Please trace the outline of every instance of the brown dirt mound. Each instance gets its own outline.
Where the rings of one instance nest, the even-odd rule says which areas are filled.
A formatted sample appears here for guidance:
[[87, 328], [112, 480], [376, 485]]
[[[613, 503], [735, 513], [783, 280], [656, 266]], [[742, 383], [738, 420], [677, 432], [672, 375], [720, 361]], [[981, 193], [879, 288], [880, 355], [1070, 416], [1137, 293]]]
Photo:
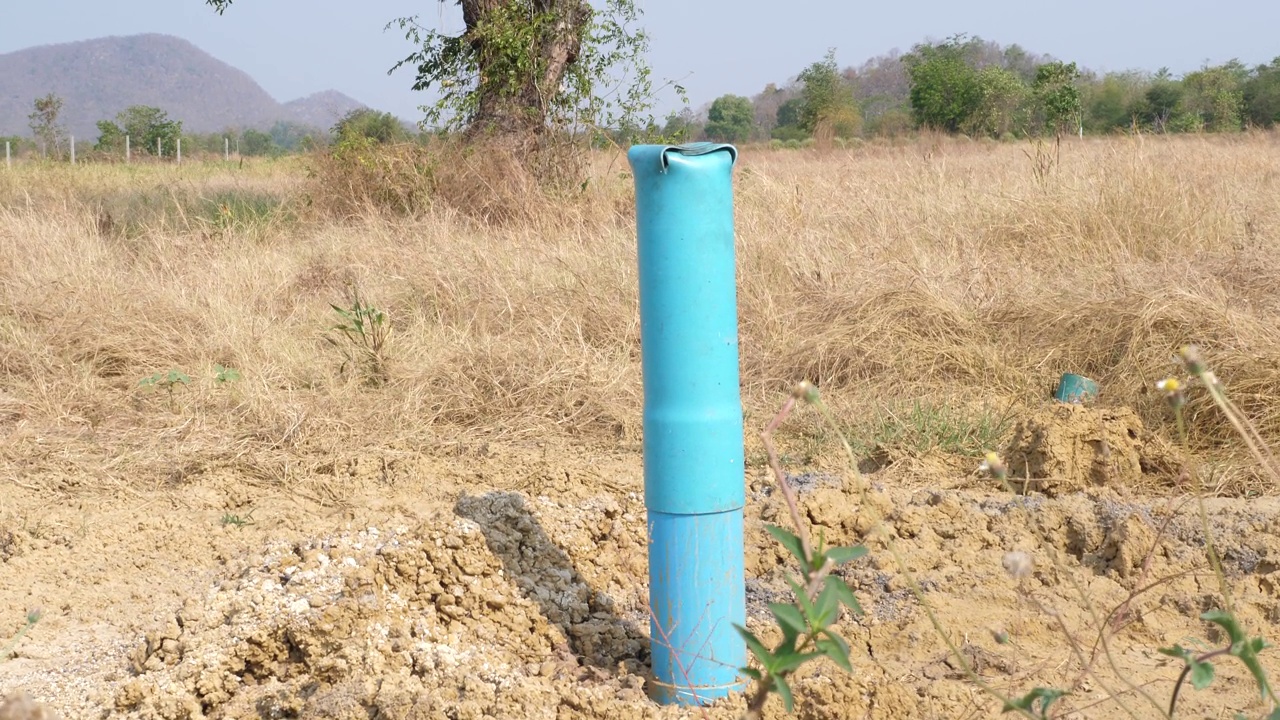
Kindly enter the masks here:
[[1052, 497], [1099, 487], [1131, 487], [1142, 481], [1145, 473], [1151, 472], [1166, 476], [1178, 465], [1166, 443], [1146, 430], [1138, 414], [1128, 407], [1093, 407], [1076, 404], [1054, 403], [1017, 423], [1004, 457], [1012, 478], [1020, 489], [1042, 492]]
[[[597, 711], [628, 718], [645, 702], [643, 668], [648, 650], [641, 584], [632, 582], [644, 514], [608, 499], [571, 510], [543, 497], [530, 501], [515, 493], [463, 497], [453, 514], [442, 514], [413, 529], [367, 530], [307, 543], [276, 543], [229, 574], [227, 580], [190, 602], [163, 628], [149, 632], [130, 657], [136, 677], [123, 685], [115, 697], [115, 710], [159, 718], [236, 717], [257, 713], [275, 717], [448, 717], [452, 718], [597, 716]], [[576, 571], [563, 547], [596, 556], [590, 583]], [[539, 519], [541, 508], [575, 520], [557, 524], [553, 543]]]

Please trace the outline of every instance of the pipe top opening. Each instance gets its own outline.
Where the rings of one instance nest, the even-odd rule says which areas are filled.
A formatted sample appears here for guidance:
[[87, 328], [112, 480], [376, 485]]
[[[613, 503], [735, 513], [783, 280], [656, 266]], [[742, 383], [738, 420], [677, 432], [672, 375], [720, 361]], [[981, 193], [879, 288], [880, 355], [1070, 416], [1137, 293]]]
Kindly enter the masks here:
[[679, 145], [665, 146], [660, 153], [660, 160], [662, 171], [666, 171], [668, 167], [667, 154], [673, 152], [688, 156], [698, 156], [720, 151], [727, 151], [731, 157], [731, 165], [736, 163], [738, 151], [735, 146], [729, 144], [706, 142], [696, 142]]

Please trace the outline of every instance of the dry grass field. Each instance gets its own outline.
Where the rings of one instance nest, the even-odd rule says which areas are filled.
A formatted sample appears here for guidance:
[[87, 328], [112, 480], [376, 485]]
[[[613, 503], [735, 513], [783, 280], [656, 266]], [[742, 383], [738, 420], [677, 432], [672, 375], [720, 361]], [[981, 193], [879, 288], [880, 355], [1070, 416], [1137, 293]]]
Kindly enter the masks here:
[[[548, 197], [484, 158], [463, 157], [396, 213], [366, 202], [370, 180], [306, 158], [235, 165], [18, 167], [0, 174], [0, 649], [38, 606], [44, 616], [0, 665], [0, 697], [21, 691], [65, 717], [587, 718], [700, 717], [700, 711], [653, 706], [646, 698], [645, 537], [640, 445], [641, 387], [632, 188], [623, 154], [596, 155], [585, 187]], [[946, 630], [987, 684], [1018, 696], [1040, 684], [1072, 691], [1053, 708], [1060, 717], [1161, 717], [1182, 664], [1155, 649], [1214, 635], [1196, 616], [1218, 603], [1184, 464], [1200, 477], [1241, 620], [1266, 637], [1280, 616], [1280, 494], [1211, 402], [1192, 392], [1185, 450], [1156, 381], [1179, 371], [1177, 348], [1194, 342], [1267, 441], [1280, 437], [1280, 135], [1067, 140], [1050, 168], [1032, 146], [927, 138], [822, 153], [743, 148], [735, 174], [743, 399], [748, 422], [748, 576], [751, 625], [767, 633], [766, 602], [783, 596], [782, 558], [761, 527], [782, 519], [756, 434], [799, 379], [815, 380], [845, 428], [877, 506]], [[853, 676], [816, 664], [795, 683], [801, 718], [992, 717], [1001, 709], [960, 673], [892, 560], [877, 545], [847, 578], [868, 614], [840, 622], [855, 648]], [[809, 519], [838, 543], [862, 541], [868, 517], [834, 434], [802, 413], [778, 437]], [[1177, 717], [1263, 716], [1266, 709], [1242, 668], [1223, 662], [1211, 689], [1183, 692]], [[333, 328], [356, 299], [385, 313], [389, 333], [373, 361]], [[1096, 405], [1075, 408], [1050, 402], [1062, 372], [1087, 374], [1103, 388]], [[1015, 497], [975, 470], [985, 451], [1004, 452], [1030, 497]], [[1031, 553], [1038, 568], [1029, 579], [1009, 578], [1000, 561], [1011, 549]], [[707, 709], [710, 718], [737, 718], [740, 699]]]

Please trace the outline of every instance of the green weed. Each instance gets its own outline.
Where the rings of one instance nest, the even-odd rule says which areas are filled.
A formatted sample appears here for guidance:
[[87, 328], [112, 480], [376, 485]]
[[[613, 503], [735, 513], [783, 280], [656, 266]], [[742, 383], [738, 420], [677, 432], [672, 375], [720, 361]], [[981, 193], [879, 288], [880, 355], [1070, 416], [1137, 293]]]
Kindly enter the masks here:
[[185, 386], [191, 382], [190, 376], [178, 369], [174, 368], [166, 372], [158, 372], [139, 381], [139, 387], [146, 388], [158, 388], [164, 390], [167, 394], [171, 409], [175, 406], [174, 389], [178, 385]]
[[326, 334], [325, 339], [343, 354], [342, 373], [351, 368], [358, 368], [367, 383], [374, 386], [380, 386], [389, 380], [386, 364], [387, 343], [391, 330], [390, 320], [384, 312], [364, 302], [357, 291], [353, 290], [350, 307], [344, 308], [334, 304], [330, 305], [341, 321], [330, 329], [338, 332], [345, 341]]
[[223, 527], [232, 526], [239, 528], [255, 524], [253, 517], [253, 510], [251, 510], [243, 515], [239, 515], [228, 512], [223, 515], [220, 522]]
[[38, 623], [42, 616], [41, 610], [37, 608], [28, 611], [25, 624], [2, 650], [0, 650], [0, 663], [13, 656], [18, 644], [25, 635]]
[[242, 376], [240, 372], [236, 368], [225, 367], [220, 364], [215, 364], [214, 369], [214, 382], [220, 385], [222, 385], [240, 380]]

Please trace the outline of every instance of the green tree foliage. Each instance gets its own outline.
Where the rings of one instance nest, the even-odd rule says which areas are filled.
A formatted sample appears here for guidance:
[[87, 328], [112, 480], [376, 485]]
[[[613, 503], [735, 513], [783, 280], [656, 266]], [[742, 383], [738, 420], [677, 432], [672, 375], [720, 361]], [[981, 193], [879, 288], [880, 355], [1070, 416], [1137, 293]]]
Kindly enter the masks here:
[[125, 149], [125, 135], [123, 130], [113, 122], [106, 120], [101, 120], [96, 123], [99, 132], [99, 136], [94, 146], [95, 150], [108, 152], [123, 153]]
[[839, 71], [834, 56], [834, 50], [829, 50], [822, 61], [813, 63], [801, 72], [798, 79], [801, 84], [800, 103], [798, 110], [798, 126], [823, 144], [834, 137], [852, 137], [861, 131], [861, 117], [850, 86]]
[[972, 45], [964, 36], [955, 36], [942, 43], [934, 45], [923, 44], [915, 46], [911, 53], [903, 57], [911, 83], [910, 104], [917, 126], [952, 132], [961, 132], [982, 102], [982, 89], [977, 72], [965, 57]]
[[708, 121], [705, 127], [705, 133], [708, 139], [718, 142], [739, 143], [749, 140], [754, 130], [754, 112], [750, 100], [745, 97], [729, 94], [716, 98], [708, 112]]
[[1037, 67], [1032, 89], [1045, 130], [1056, 135], [1076, 130], [1081, 118], [1081, 98], [1079, 89], [1075, 84], [1081, 75], [1076, 63], [1064, 63], [1060, 61], [1050, 61]]
[[254, 129], [247, 129], [240, 135], [240, 155], [252, 157], [265, 156], [271, 154], [275, 147], [272, 137], [269, 133]]
[[62, 98], [51, 93], [45, 96], [35, 99], [33, 103], [33, 110], [28, 117], [30, 127], [45, 157], [54, 156], [61, 156], [66, 138], [66, 132], [60, 122], [60, 116], [64, 102]]
[[1248, 70], [1237, 61], [1233, 60], [1223, 65], [1211, 67], [1206, 66], [1183, 77], [1182, 84], [1184, 94], [1182, 100], [1183, 108], [1191, 118], [1194, 125], [1211, 132], [1238, 131], [1242, 129], [1245, 109], [1244, 86], [1248, 76]]
[[774, 126], [770, 134], [771, 138], [784, 141], [794, 140], [798, 141], [810, 138], [810, 133], [801, 126], [801, 111], [805, 101], [798, 96], [782, 103], [777, 109]]
[[1025, 111], [1029, 94], [1027, 86], [1015, 72], [996, 66], [988, 66], [977, 73], [979, 98], [972, 114], [965, 123], [967, 132], [974, 135], [984, 135], [998, 138], [1013, 134], [1025, 126]]
[[1138, 107], [1138, 114], [1145, 125], [1160, 133], [1171, 131], [1177, 129], [1177, 115], [1182, 102], [1183, 90], [1181, 83], [1172, 79], [1166, 69], [1162, 69], [1155, 77], [1144, 93], [1143, 100]]
[[801, 98], [794, 98], [783, 103], [778, 109], [776, 115], [776, 124], [779, 126], [792, 126], [799, 127], [801, 124], [801, 112], [804, 102]]
[[105, 120], [97, 122], [100, 135], [96, 148], [107, 150], [122, 150], [124, 145], [123, 137], [128, 135], [133, 152], [156, 154], [158, 144], [165, 156], [170, 156], [176, 153], [177, 139], [182, 136], [182, 122], [168, 119], [167, 113], [159, 108], [148, 106], [136, 105], [128, 108], [117, 115], [114, 122]]
[[390, 113], [382, 112], [367, 108], [360, 108], [347, 113], [332, 129], [336, 142], [341, 143], [363, 139], [378, 144], [387, 144], [407, 141], [409, 137], [408, 132], [396, 117]]
[[1144, 92], [1148, 81], [1144, 75], [1135, 72], [1107, 73], [1100, 81], [1089, 84], [1082, 93], [1082, 104], [1084, 112], [1084, 129], [1091, 133], [1103, 133], [1129, 129], [1141, 113]]
[[1254, 125], [1268, 128], [1280, 123], [1280, 57], [1276, 57], [1269, 65], [1259, 65], [1244, 83], [1243, 96], [1248, 122]]

